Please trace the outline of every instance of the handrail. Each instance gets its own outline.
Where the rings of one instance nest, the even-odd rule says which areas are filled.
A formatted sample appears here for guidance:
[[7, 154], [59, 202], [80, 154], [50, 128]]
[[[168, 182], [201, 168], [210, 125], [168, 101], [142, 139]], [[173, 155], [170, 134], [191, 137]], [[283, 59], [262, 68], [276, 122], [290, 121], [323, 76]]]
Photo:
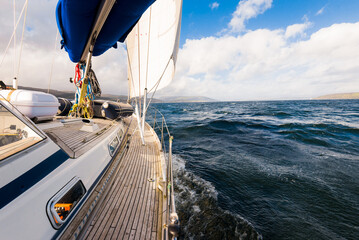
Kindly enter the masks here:
[[[172, 149], [173, 136], [171, 135], [166, 121], [164, 116], [157, 108], [151, 107], [147, 114], [148, 118], [147, 119], [148, 122], [153, 121], [153, 124], [152, 124], [154, 131], [158, 130], [161, 134], [160, 145], [161, 143], [161, 150], [164, 154], [167, 172], [166, 173], [166, 192], [165, 196], [167, 196], [166, 213], [166, 217], [164, 226], [164, 230], [167, 233], [164, 235], [165, 239], [177, 239], [178, 234], [180, 229], [178, 216], [176, 212], [175, 204], [174, 189], [173, 172]], [[166, 144], [165, 140], [166, 136], [168, 139], [168, 154], [166, 154]], [[154, 117], [150, 114], [154, 111]], [[158, 115], [161, 115], [159, 120]]]

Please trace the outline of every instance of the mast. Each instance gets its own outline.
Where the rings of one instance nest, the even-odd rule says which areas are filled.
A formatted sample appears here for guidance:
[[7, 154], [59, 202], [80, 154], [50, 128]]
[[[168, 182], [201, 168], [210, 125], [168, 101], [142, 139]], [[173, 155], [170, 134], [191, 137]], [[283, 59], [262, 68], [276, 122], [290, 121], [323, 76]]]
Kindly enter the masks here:
[[93, 50], [98, 36], [112, 8], [116, 1], [117, 0], [103, 0], [99, 8], [94, 24], [92, 28], [91, 33], [88, 39], [82, 54], [79, 64], [85, 65], [84, 79], [82, 83], [80, 93], [79, 100], [77, 106], [76, 103], [71, 111], [78, 115], [83, 112], [88, 114], [84, 117], [92, 118], [92, 117], [87, 108], [86, 104], [85, 97], [87, 93], [87, 88], [89, 84], [89, 79], [88, 77], [91, 65], [91, 59], [93, 54]]
[[[144, 134], [145, 119], [146, 117], [147, 107], [147, 87], [148, 73], [149, 55], [150, 47], [148, 47], [147, 50], [147, 55], [146, 72], [145, 82], [144, 95], [143, 106], [142, 123], [142, 130]], [[149, 14], [149, 19], [148, 36], [148, 46], [150, 45], [151, 27], [151, 21], [152, 5], [149, 9], [150, 13]]]
[[129, 78], [131, 82], [130, 98], [141, 99], [143, 96], [143, 104], [140, 104], [143, 110], [139, 112], [141, 120], [140, 130], [144, 133], [147, 110], [156, 90], [166, 87], [173, 79], [179, 43], [180, 26], [181, 24], [182, 0], [157, 0], [142, 16], [137, 23], [135, 28], [128, 35], [126, 41], [128, 57], [128, 64], [132, 70], [129, 74]]
[[109, 14], [112, 8], [116, 1], [117, 0], [103, 0], [101, 3], [95, 22], [90, 35], [83, 51], [80, 62], [84, 62], [89, 54], [92, 54], [93, 48], [95, 44], [97, 38]]
[[17, 29], [16, 22], [16, 0], [13, 0], [13, 16], [14, 32], [14, 40], [13, 44], [14, 50], [14, 55], [13, 70], [14, 80], [15, 82], [16, 76], [16, 27]]

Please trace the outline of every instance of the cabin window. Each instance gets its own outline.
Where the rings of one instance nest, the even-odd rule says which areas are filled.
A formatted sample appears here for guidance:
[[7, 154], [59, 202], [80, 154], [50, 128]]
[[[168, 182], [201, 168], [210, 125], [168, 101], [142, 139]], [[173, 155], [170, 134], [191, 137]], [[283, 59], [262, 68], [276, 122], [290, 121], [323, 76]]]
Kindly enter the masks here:
[[86, 190], [80, 179], [76, 177], [73, 179], [62, 189], [50, 200], [47, 206], [47, 211], [51, 222], [54, 228], [59, 228], [67, 220], [69, 216], [73, 211], [76, 206], [85, 194]]
[[118, 135], [119, 140], [121, 140], [123, 135], [123, 130], [121, 129], [119, 130], [117, 135]]
[[120, 142], [117, 136], [110, 142], [109, 147], [109, 152], [112, 157], [114, 153], [118, 146]]
[[0, 100], [0, 161], [31, 146], [43, 140], [45, 136], [42, 136], [34, 130], [30, 124], [27, 124], [17, 116], [5, 106], [5, 102]]

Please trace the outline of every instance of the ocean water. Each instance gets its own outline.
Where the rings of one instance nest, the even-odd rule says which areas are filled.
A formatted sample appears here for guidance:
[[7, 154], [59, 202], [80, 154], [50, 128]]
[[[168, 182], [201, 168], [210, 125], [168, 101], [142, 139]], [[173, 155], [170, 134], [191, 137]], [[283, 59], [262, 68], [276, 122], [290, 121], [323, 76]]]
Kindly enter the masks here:
[[177, 210], [182, 228], [180, 239], [359, 239], [359, 100], [332, 100], [330, 101], [276, 101], [197, 103], [152, 104], [165, 115], [169, 129], [174, 137], [175, 190]]

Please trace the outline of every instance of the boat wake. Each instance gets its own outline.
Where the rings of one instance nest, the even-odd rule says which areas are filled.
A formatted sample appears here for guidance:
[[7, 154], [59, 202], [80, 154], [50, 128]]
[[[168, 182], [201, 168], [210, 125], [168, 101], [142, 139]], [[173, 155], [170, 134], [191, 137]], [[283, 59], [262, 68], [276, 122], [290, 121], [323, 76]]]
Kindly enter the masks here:
[[218, 206], [217, 196], [218, 194], [214, 186], [210, 183], [192, 173], [185, 168], [185, 162], [179, 155], [173, 155], [174, 172], [176, 205], [181, 225], [180, 239], [262, 239], [262, 237], [254, 228], [250, 223], [240, 216], [224, 210]]

